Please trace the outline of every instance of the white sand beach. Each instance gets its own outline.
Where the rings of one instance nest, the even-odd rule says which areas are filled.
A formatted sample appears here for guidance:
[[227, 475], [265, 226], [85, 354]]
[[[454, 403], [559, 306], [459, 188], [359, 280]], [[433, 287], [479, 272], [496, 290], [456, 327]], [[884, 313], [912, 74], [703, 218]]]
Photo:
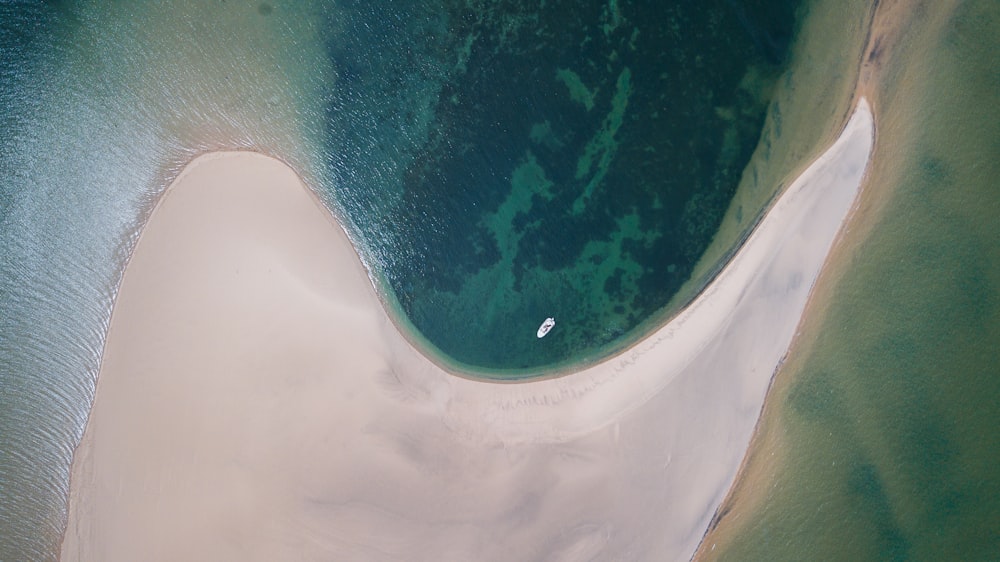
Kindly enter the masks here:
[[860, 189], [873, 140], [873, 117], [863, 99], [838, 141], [788, 188], [733, 260], [693, 304], [645, 340], [604, 363], [558, 378], [515, 384], [481, 382], [448, 374], [415, 350], [388, 317], [346, 234], [288, 166], [274, 159], [250, 152], [215, 153], [196, 159], [169, 188], [145, 227], [126, 272], [115, 304], [91, 416], [73, 461], [68, 523], [61, 560], [686, 560], [691, 556], [736, 475], [754, 429], [771, 377], [792, 341], [812, 287]]

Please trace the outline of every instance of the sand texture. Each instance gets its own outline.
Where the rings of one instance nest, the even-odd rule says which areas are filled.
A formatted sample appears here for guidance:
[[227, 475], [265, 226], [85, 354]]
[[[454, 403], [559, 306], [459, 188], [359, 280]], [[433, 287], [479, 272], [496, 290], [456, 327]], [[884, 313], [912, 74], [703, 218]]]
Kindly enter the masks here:
[[873, 139], [872, 115], [863, 101], [838, 141], [787, 190], [735, 258], [689, 308], [635, 347], [594, 367], [559, 378], [516, 384], [480, 382], [447, 374], [413, 348], [387, 316], [348, 238], [287, 165], [254, 153], [219, 153], [196, 159], [166, 193], [149, 220], [126, 271], [114, 309], [91, 416], [73, 462], [68, 526], [62, 549], [62, 560], [682, 560], [689, 559], [740, 467], [772, 375], [790, 345], [811, 288], [859, 190]]

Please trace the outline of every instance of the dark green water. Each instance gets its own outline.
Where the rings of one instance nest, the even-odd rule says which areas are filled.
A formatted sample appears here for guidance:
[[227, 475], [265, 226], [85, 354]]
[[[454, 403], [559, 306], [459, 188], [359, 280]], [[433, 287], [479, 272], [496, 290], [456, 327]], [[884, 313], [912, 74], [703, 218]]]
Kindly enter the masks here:
[[[426, 338], [453, 360], [475, 368], [524, 370], [595, 358], [665, 307], [686, 280], [718, 228], [761, 131], [769, 86], [782, 67], [793, 31], [795, 2], [674, 2], [591, 2], [404, 3], [382, 8], [347, 1], [348, 41], [330, 44], [338, 81], [329, 112], [334, 172], [340, 199], [404, 313]], [[544, 341], [535, 338], [535, 329], [547, 315], [557, 317], [557, 326]], [[747, 209], [747, 225], [760, 209]]]
[[853, 253], [849, 272], [836, 287], [828, 316], [816, 328], [817, 342], [792, 371], [788, 396], [776, 409], [788, 456], [763, 485], [769, 490], [761, 508], [741, 515], [748, 525], [719, 557], [728, 560], [997, 560], [1000, 555], [1000, 368], [1000, 172], [1000, 5], [991, 1], [972, 1], [938, 5], [917, 16], [887, 70], [877, 100], [882, 128], [870, 189], [893, 190], [884, 215]]
[[[374, 276], [386, 280], [387, 298], [441, 353], [467, 366], [534, 374], [546, 366], [592, 360], [635, 337], [662, 315], [713, 237], [760, 136], [772, 84], [782, 70], [796, 23], [793, 2], [437, 2], [228, 2], [0, 2], [0, 560], [52, 559], [62, 530], [71, 456], [86, 422], [117, 282], [148, 210], [170, 180], [195, 154], [218, 149], [253, 149], [287, 160], [345, 219]], [[769, 198], [747, 206], [724, 246], [735, 245]], [[546, 316], [556, 316], [557, 328], [541, 343], [533, 333]]]

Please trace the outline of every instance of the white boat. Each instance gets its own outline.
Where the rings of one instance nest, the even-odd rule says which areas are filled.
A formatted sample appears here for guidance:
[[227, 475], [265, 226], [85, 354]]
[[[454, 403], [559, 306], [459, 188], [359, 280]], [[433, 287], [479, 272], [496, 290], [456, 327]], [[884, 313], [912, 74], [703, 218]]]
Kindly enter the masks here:
[[537, 337], [540, 338], [544, 337], [555, 325], [555, 321], [553, 317], [549, 317], [541, 324], [537, 331]]

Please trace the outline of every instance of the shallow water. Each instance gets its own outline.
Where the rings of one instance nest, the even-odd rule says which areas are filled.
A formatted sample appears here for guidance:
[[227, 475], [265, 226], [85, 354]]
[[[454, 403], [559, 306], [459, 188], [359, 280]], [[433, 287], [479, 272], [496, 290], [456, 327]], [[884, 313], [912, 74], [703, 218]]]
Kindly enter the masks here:
[[892, 61], [877, 95], [880, 131], [869, 189], [884, 193], [885, 206], [870, 229], [849, 240], [853, 246], [843, 278], [832, 287], [826, 315], [806, 324], [803, 352], [789, 359], [790, 368], [778, 378], [775, 404], [769, 407], [764, 441], [778, 440], [779, 460], [752, 480], [761, 503], [748, 507], [736, 502], [726, 517], [740, 520], [709, 557], [730, 560], [836, 559], [841, 560], [992, 560], [1000, 550], [1000, 479], [997, 429], [1000, 425], [1000, 355], [1000, 239], [996, 227], [1000, 206], [997, 187], [1000, 128], [1000, 11], [995, 3], [980, 1], [938, 5], [917, 18]]
[[[722, 219], [760, 134], [771, 85], [781, 70], [794, 25], [793, 2], [716, 2], [705, 6], [599, 3], [570, 10], [560, 3], [494, 5], [476, 2], [328, 3], [177, 3], [5, 3], [0, 6], [0, 329], [0, 559], [51, 559], [63, 522], [69, 462], [86, 420], [115, 289], [142, 222], [158, 195], [192, 156], [209, 150], [240, 148], [264, 151], [290, 162], [342, 217], [390, 303], [396, 303], [433, 351], [463, 364], [504, 370], [591, 360], [636, 336], [635, 328], [658, 316], [690, 274]], [[766, 202], [766, 197], [742, 211], [729, 246], [736, 242]], [[540, 347], [533, 331], [550, 314], [560, 322]]]
[[[87, 417], [114, 292], [129, 250], [154, 197], [194, 154], [219, 147], [255, 148], [281, 154], [309, 174], [310, 166], [308, 115], [319, 116], [301, 83], [294, 88], [284, 72], [299, 64], [322, 70], [323, 52], [312, 62], [309, 50], [296, 43], [309, 32], [288, 23], [280, 26], [256, 25], [210, 12], [179, 19], [137, 9], [99, 9], [89, 5], [0, 4], [0, 109], [4, 125], [0, 158], [0, 389], [0, 560], [37, 560], [53, 558], [63, 524], [69, 462]], [[279, 53], [262, 49], [248, 51], [240, 45], [255, 41], [284, 44], [299, 60], [277, 62]], [[201, 36], [201, 43], [176, 42], [176, 38]], [[208, 24], [216, 24], [211, 37], [198, 32]], [[192, 55], [210, 49], [212, 58]]]

